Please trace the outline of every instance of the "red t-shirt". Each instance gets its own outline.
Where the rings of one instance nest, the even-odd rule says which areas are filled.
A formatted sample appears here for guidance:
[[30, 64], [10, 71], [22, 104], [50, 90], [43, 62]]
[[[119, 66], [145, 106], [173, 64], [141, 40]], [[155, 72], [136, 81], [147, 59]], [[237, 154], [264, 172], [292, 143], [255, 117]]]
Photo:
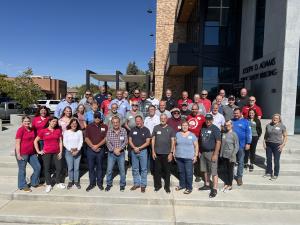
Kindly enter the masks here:
[[49, 117], [43, 118], [41, 116], [38, 116], [34, 117], [34, 118], [32, 122], [32, 126], [34, 130], [35, 130], [37, 134], [43, 129], [44, 129], [44, 128], [47, 123], [49, 119]]
[[179, 99], [178, 102], [178, 108], [181, 109], [182, 107], [182, 103], [185, 102], [189, 105], [190, 104], [194, 102], [190, 99], [182, 100], [184, 99]]
[[27, 130], [24, 126], [21, 126], [17, 131], [16, 135], [16, 139], [20, 139], [20, 154], [23, 155], [30, 155], [35, 154], [34, 145], [35, 133], [34, 129]]
[[132, 97], [134, 98], [131, 98], [129, 102], [130, 102], [130, 104], [134, 101], [138, 102], [142, 99], [140, 97], [136, 98], [137, 97]]
[[187, 120], [189, 124], [189, 131], [190, 131], [194, 134], [195, 134], [196, 137], [199, 138], [202, 127], [205, 122], [205, 117], [202, 115], [200, 114], [195, 116], [189, 115], [187, 116]]
[[47, 128], [43, 129], [39, 132], [38, 137], [44, 141], [44, 145], [43, 149], [44, 153], [59, 153], [60, 149], [59, 146], [60, 138], [62, 137], [62, 133], [61, 129], [56, 129], [52, 131]]
[[200, 98], [199, 103], [202, 103], [204, 106], [206, 110], [206, 113], [210, 112], [211, 105], [211, 101], [208, 99], [201, 99]]
[[102, 109], [104, 115], [106, 116], [108, 114], [109, 110], [109, 106], [111, 102], [112, 101], [107, 99], [103, 101], [101, 105], [101, 109]]
[[244, 106], [242, 109], [242, 111], [243, 117], [247, 119], [248, 117], [248, 113], [250, 109], [252, 109], [256, 111], [257, 116], [263, 117], [262, 116], [262, 111], [260, 107], [255, 104], [251, 107], [248, 105]]

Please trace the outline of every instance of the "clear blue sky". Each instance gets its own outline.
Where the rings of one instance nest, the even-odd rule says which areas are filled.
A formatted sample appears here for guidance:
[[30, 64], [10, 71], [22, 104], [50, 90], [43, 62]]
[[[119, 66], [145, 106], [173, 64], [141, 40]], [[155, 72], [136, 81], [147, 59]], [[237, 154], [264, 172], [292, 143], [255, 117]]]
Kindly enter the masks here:
[[89, 69], [99, 73], [114, 74], [116, 69], [125, 72], [128, 62], [135, 60], [140, 69], [148, 69], [147, 64], [155, 49], [155, 38], [148, 35], [155, 32], [155, 9], [152, 14], [147, 13], [147, 8], [155, 8], [156, 0], [0, 0], [0, 12], [0, 73], [16, 76], [28, 67], [32, 67], [35, 74], [51, 75], [56, 78], [68, 81], [68, 86], [83, 84], [85, 80], [85, 70]]

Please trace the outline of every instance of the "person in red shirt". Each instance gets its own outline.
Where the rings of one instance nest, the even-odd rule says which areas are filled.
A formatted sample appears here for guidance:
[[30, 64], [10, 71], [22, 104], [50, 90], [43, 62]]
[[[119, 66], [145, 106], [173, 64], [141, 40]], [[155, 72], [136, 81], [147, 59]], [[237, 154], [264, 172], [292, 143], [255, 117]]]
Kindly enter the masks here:
[[109, 92], [107, 94], [107, 99], [103, 101], [100, 107], [101, 111], [103, 112], [104, 116], [107, 116], [109, 112], [109, 106], [112, 100], [112, 94], [113, 93]]
[[141, 100], [140, 95], [140, 90], [139, 89], [135, 89], [133, 93], [134, 97], [131, 98], [129, 102], [130, 104], [134, 101], [140, 102], [139, 101]]
[[[37, 136], [34, 141], [34, 146], [38, 154], [42, 156], [44, 166], [44, 170], [46, 182], [46, 193], [50, 192], [52, 188], [51, 183], [51, 173], [50, 169], [52, 164], [54, 163], [55, 167], [56, 179], [56, 183], [58, 188], [63, 189], [66, 187], [62, 182], [61, 174], [62, 170], [62, 152], [63, 148], [62, 139], [62, 132], [58, 124], [58, 118], [54, 117], [50, 117], [46, 128], [41, 130]], [[44, 140], [44, 145], [41, 150], [38, 143], [40, 140]]]
[[201, 100], [200, 98], [199, 103], [202, 103], [204, 106], [206, 110], [206, 112], [210, 112], [211, 104], [211, 102], [208, 98], [207, 100], [208, 94], [209, 93], [205, 90], [202, 90], [201, 95]]
[[16, 142], [15, 146], [17, 163], [18, 163], [18, 188], [26, 192], [31, 192], [30, 188], [26, 181], [26, 166], [28, 162], [33, 169], [33, 173], [31, 179], [30, 186], [37, 187], [39, 186], [39, 178], [41, 167], [35, 152], [34, 148], [35, 130], [31, 128], [31, 120], [29, 116], [24, 116], [22, 119], [22, 126], [17, 130], [16, 137]]
[[188, 104], [194, 103], [193, 102], [192, 100], [188, 98], [188, 93], [187, 91], [183, 91], [182, 94], [182, 98], [178, 100], [177, 104], [180, 110], [183, 102], [184, 104], [184, 102]]
[[248, 113], [250, 109], [256, 110], [255, 111], [259, 120], [260, 119], [262, 118], [262, 111], [260, 107], [255, 104], [256, 102], [256, 98], [254, 96], [250, 96], [249, 99], [249, 104], [243, 107], [242, 110], [243, 117], [246, 119], [248, 119]]
[[[192, 111], [190, 115], [188, 116], [187, 117], [187, 121], [189, 124], [189, 131], [190, 131], [199, 139], [201, 131], [203, 124], [205, 124], [205, 117], [199, 113], [199, 108], [198, 104], [193, 104], [192, 107]], [[194, 174], [196, 178], [195, 177], [195, 182], [199, 182], [201, 181], [200, 164], [200, 160], [197, 160], [197, 161], [194, 166]]]

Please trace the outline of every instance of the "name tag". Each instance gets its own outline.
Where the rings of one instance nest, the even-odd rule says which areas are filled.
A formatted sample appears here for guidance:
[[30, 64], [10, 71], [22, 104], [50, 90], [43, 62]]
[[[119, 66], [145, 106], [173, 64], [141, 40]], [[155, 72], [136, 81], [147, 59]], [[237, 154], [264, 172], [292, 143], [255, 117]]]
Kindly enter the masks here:
[[101, 128], [101, 131], [105, 131], [105, 128]]
[[181, 126], [178, 126], [179, 131], [181, 128]]
[[210, 134], [211, 134], [211, 130], [208, 130], [207, 133]]
[[255, 121], [251, 121], [253, 122], [251, 123], [255, 125], [257, 123]]
[[158, 133], [160, 136], [161, 132], [162, 131], [157, 131], [157, 135]]
[[197, 120], [201, 120], [201, 117], [197, 117]]
[[125, 139], [124, 136], [120, 136], [120, 140], [123, 141]]
[[137, 132], [135, 131], [134, 130], [133, 135], [137, 135]]
[[123, 108], [127, 107], [125, 106], [127, 105], [122, 105]]
[[192, 136], [188, 136], [188, 139], [192, 139]]
[[274, 129], [279, 130], [280, 130], [280, 127], [277, 127]]
[[112, 117], [110, 117], [109, 119], [111, 122], [112, 118]]
[[39, 121], [36, 123], [41, 123], [43, 121]]
[[46, 136], [50, 135], [50, 133], [45, 133]]
[[129, 116], [129, 119], [132, 119], [133, 117], [134, 116]]

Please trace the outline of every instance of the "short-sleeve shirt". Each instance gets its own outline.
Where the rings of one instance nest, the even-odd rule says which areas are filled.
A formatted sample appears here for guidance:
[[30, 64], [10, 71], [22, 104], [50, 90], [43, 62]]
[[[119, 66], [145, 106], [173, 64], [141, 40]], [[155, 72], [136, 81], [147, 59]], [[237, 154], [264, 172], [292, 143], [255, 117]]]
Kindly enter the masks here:
[[147, 127], [143, 126], [142, 128], [136, 127], [132, 128], [129, 134], [129, 137], [133, 138], [132, 139], [133, 144], [137, 147], [141, 146], [142, 145], [146, 142], [146, 139], [151, 138], [151, 135], [149, 129]]
[[44, 129], [39, 132], [38, 137], [44, 141], [43, 151], [47, 154], [52, 154], [59, 153], [60, 149], [59, 144], [60, 142], [60, 138], [62, 138], [62, 133], [61, 129], [57, 129], [51, 130], [47, 128]]
[[189, 159], [193, 159], [195, 154], [194, 147], [194, 142], [197, 141], [197, 137], [191, 132], [189, 132], [188, 136], [184, 137], [181, 132], [177, 132], [176, 135], [176, 149], [175, 156], [179, 158]]
[[189, 124], [189, 131], [190, 131], [195, 134], [197, 138], [199, 137], [201, 130], [202, 127], [205, 122], [205, 117], [202, 115], [200, 114], [195, 116], [189, 115], [187, 118], [187, 120]]
[[211, 113], [213, 115], [214, 121], [213, 119], [213, 124], [216, 125], [221, 131], [221, 127], [224, 126], [225, 122], [225, 120], [224, 116], [220, 113], [218, 113], [215, 115]]
[[270, 123], [266, 125], [265, 141], [268, 142], [280, 144], [284, 143], [283, 142], [283, 135], [286, 131], [286, 126], [281, 123], [279, 123], [275, 125], [271, 123]]
[[201, 129], [200, 149], [203, 152], [209, 152], [214, 151], [216, 143], [216, 142], [221, 140], [221, 132], [218, 127], [213, 124], [209, 127], [205, 126]]
[[47, 123], [48, 123], [49, 117], [43, 118], [41, 116], [38, 116], [34, 117], [34, 118], [32, 122], [32, 127], [35, 129], [36, 133], [39, 133], [40, 130], [44, 129]]
[[126, 114], [126, 121], [128, 121], [128, 125], [130, 129], [134, 128], [136, 126], [135, 119], [135, 118], [137, 115], [142, 116], [143, 119], [143, 114], [139, 111], [136, 112], [136, 114], [134, 114], [130, 111], [129, 110]]
[[168, 125], [164, 127], [163, 128], [161, 124], [157, 125], [156, 125], [153, 130], [152, 136], [155, 137], [155, 152], [158, 154], [169, 154], [171, 150], [171, 139], [174, 138], [175, 138], [175, 133], [173, 129], [169, 126]]
[[20, 154], [23, 155], [31, 155], [35, 153], [34, 149], [34, 145], [35, 133], [34, 129], [27, 129], [23, 126], [21, 126], [17, 131], [16, 135], [16, 139], [20, 139]]
[[256, 113], [258, 117], [262, 117], [262, 111], [260, 107], [255, 104], [251, 107], [248, 105], [244, 106], [242, 109], [242, 111], [243, 117], [247, 119], [248, 117], [249, 110], [251, 109], [255, 110]]
[[86, 129], [86, 137], [91, 141], [93, 145], [97, 145], [98, 144], [104, 139], [105, 139], [108, 129], [108, 126], [104, 124], [97, 125], [94, 123], [92, 123], [88, 125]]

